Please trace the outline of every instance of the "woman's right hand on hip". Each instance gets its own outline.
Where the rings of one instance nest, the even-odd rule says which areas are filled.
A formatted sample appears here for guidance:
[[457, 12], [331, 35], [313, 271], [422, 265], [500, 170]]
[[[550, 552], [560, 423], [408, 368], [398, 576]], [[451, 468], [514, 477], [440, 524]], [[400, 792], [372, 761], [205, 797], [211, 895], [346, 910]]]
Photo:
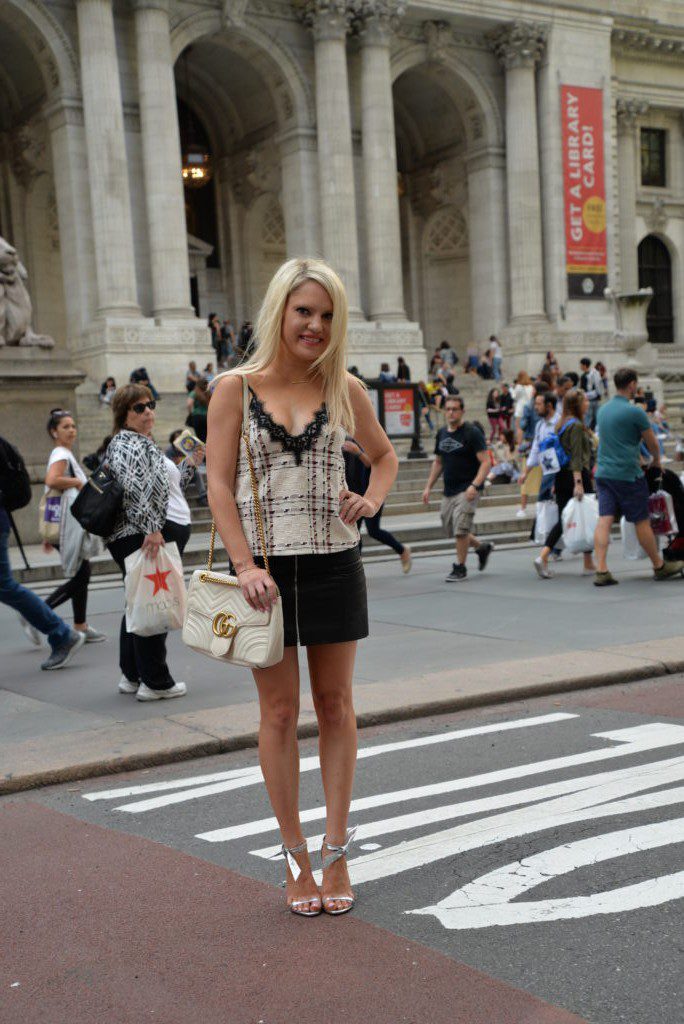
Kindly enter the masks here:
[[160, 547], [165, 545], [164, 539], [160, 531], [156, 531], [145, 536], [141, 549], [145, 557], [154, 560], [157, 556]]
[[277, 587], [271, 575], [264, 569], [255, 566], [241, 571], [238, 575], [238, 579], [242, 592], [250, 606], [256, 611], [269, 611], [275, 605], [278, 595]]

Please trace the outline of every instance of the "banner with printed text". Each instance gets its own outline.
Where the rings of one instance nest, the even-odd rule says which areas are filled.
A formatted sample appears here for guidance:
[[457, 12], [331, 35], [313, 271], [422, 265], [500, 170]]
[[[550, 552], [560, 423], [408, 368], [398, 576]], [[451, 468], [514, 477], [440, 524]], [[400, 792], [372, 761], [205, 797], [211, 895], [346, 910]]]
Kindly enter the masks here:
[[563, 161], [566, 252], [566, 269], [569, 298], [590, 299], [602, 298], [604, 289], [607, 285], [607, 252], [606, 207], [603, 122], [603, 90], [598, 88], [563, 86], [561, 92]]

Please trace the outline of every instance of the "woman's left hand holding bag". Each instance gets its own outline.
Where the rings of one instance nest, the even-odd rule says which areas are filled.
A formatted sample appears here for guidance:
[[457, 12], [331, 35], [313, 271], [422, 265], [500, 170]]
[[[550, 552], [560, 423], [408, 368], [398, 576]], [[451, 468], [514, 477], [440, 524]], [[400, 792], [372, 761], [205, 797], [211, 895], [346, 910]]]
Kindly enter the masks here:
[[165, 542], [161, 532], [156, 531], [145, 536], [141, 549], [146, 558], [153, 560], [157, 557], [160, 547], [164, 546]]

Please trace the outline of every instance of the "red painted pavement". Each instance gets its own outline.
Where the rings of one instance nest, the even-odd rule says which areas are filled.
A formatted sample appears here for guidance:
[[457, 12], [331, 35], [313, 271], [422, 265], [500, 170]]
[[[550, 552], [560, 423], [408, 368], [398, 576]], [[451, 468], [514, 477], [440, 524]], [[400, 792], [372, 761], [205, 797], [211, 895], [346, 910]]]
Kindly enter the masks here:
[[579, 1018], [427, 948], [353, 917], [297, 919], [283, 909], [283, 891], [156, 843], [89, 824], [21, 798], [0, 806], [3, 868], [0, 938], [4, 961], [0, 995], [1, 1024], [140, 1024], [149, 1020], [172, 1024], [309, 1024], [366, 1021], [377, 1024], [584, 1024]]
[[572, 706], [581, 706], [616, 710], [660, 717], [677, 718], [684, 718], [684, 677], [680, 675], [673, 677], [667, 677], [619, 686], [614, 685], [585, 691], [574, 692], [563, 697], [554, 699], [554, 705]]

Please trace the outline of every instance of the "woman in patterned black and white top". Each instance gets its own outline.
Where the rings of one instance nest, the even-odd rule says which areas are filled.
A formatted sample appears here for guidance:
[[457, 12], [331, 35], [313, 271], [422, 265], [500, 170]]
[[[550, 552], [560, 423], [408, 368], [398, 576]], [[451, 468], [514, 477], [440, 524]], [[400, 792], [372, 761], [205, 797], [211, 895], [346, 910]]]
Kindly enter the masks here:
[[[280, 826], [287, 865], [287, 901], [292, 912], [312, 917], [322, 911], [336, 915], [350, 910], [354, 902], [344, 857], [351, 837], [347, 829], [356, 755], [356, 728], [351, 689], [357, 640], [368, 634], [365, 580], [359, 549], [358, 519], [374, 515], [385, 499], [397, 473], [397, 457], [377, 418], [362, 383], [346, 371], [347, 299], [341, 281], [328, 265], [319, 260], [291, 259], [279, 269], [270, 284], [255, 328], [256, 348], [247, 363], [219, 377], [209, 409], [207, 456], [209, 500], [216, 523], [248, 603], [257, 609], [270, 607], [280, 591], [285, 625], [285, 652], [279, 665], [254, 671], [261, 712], [259, 743], [260, 762], [271, 802]], [[313, 698], [319, 725], [321, 769], [327, 807], [326, 834], [321, 853], [323, 864], [322, 893], [314, 881], [299, 816], [297, 725], [300, 687], [297, 645], [306, 646]], [[246, 456], [240, 441], [243, 375], [250, 386], [250, 440], [263, 510], [270, 575], [260, 558]], [[364, 497], [353, 493], [346, 486], [342, 446], [347, 432], [358, 438], [371, 462], [371, 479]]]
[[[193, 477], [196, 461], [188, 458], [178, 468], [165, 456], [152, 439], [156, 403], [147, 387], [140, 384], [129, 384], [118, 389], [113, 399], [114, 435], [107, 449], [106, 460], [111, 472], [123, 487], [123, 503], [111, 536], [106, 539], [108, 548], [125, 578], [125, 558], [139, 548], [153, 561], [163, 543], [176, 541], [181, 555], [190, 535], [190, 511], [181, 493]], [[122, 674], [118, 692], [136, 695], [138, 700], [145, 701], [184, 696], [187, 684], [174, 681], [166, 662], [166, 633], [143, 637], [127, 632], [124, 614], [120, 634], [120, 666]]]

